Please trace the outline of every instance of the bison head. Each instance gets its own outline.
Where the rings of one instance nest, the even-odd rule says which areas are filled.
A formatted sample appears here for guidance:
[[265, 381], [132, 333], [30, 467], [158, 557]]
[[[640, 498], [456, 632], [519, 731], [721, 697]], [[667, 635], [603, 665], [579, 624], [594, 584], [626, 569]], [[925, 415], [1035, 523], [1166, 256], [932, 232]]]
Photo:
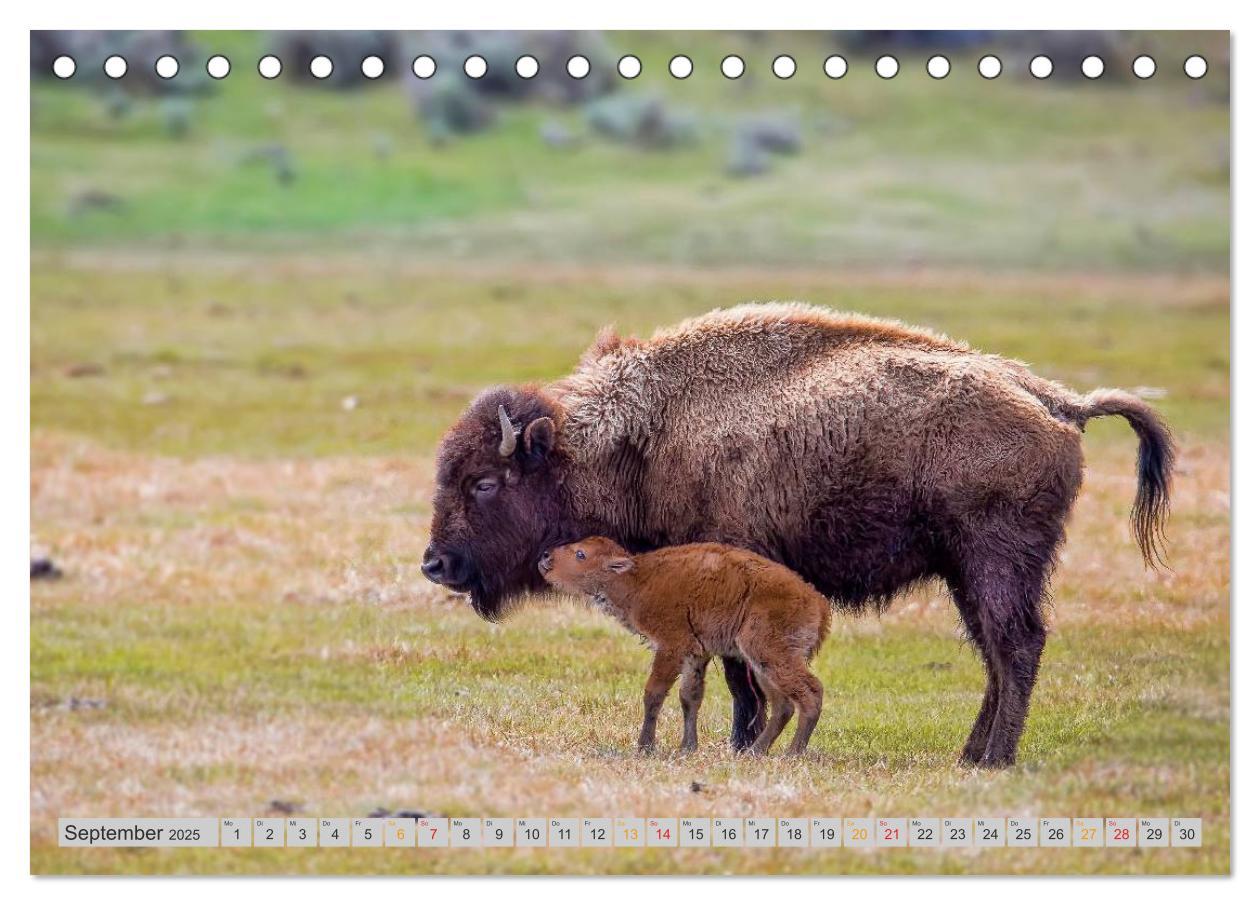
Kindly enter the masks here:
[[445, 436], [439, 449], [430, 543], [421, 567], [426, 577], [457, 592], [469, 594], [473, 607], [484, 619], [497, 620], [508, 601], [526, 591], [544, 587], [535, 565], [543, 553], [556, 543], [571, 539], [563, 529], [565, 508], [562, 499], [563, 453], [557, 446], [556, 405], [536, 390], [498, 387], [483, 392]]

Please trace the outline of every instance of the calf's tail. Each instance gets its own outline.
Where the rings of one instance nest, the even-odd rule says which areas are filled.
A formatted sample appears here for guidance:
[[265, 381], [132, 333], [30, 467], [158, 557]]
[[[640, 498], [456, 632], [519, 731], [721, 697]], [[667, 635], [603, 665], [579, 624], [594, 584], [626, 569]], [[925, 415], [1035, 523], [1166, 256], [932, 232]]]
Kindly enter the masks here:
[[1125, 418], [1138, 437], [1139, 447], [1137, 462], [1138, 489], [1130, 517], [1133, 533], [1147, 566], [1167, 565], [1164, 559], [1165, 527], [1170, 503], [1171, 483], [1176, 453], [1175, 443], [1169, 428], [1153, 407], [1130, 393], [1112, 389], [1094, 390], [1081, 399], [1081, 423], [1094, 417], [1119, 415]]

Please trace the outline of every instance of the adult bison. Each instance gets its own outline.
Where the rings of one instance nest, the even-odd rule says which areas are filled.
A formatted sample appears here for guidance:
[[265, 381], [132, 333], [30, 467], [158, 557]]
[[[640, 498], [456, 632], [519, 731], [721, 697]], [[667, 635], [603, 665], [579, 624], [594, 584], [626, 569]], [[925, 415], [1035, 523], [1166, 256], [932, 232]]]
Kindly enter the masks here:
[[[493, 621], [512, 599], [543, 584], [535, 563], [549, 548], [593, 534], [608, 535], [634, 551], [703, 540], [739, 545], [789, 565], [844, 608], [885, 607], [895, 593], [925, 579], [942, 578], [987, 669], [987, 689], [961, 759], [986, 766], [1009, 766], [1015, 759], [1045, 639], [1042, 607], [1048, 579], [1082, 475], [1081, 433], [1090, 417], [1120, 414], [1138, 435], [1137, 494], [1131, 517], [1136, 540], [1147, 563], [1158, 557], [1174, 455], [1171, 435], [1151, 406], [1124, 392], [1100, 389], [1083, 396], [1034, 375], [1025, 366], [904, 325], [800, 305], [765, 304], [715, 311], [640, 341], [602, 333], [571, 375], [547, 386], [499, 387], [484, 391], [446, 435], [439, 452], [431, 538], [422, 569], [431, 580], [468, 594], [477, 613]], [[763, 698], [745, 664], [727, 658], [723, 664], [734, 701], [733, 746], [744, 749], [757, 735], [764, 719]]]

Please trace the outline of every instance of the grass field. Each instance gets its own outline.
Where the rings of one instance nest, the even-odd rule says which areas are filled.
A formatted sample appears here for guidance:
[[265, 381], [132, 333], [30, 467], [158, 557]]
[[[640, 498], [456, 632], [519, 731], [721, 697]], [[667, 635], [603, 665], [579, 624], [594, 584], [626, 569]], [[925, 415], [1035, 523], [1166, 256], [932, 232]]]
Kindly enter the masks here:
[[[156, 102], [113, 122], [90, 92], [37, 85], [32, 111], [31, 490], [33, 544], [66, 569], [62, 580], [31, 584], [32, 871], [39, 873], [435, 872], [1218, 873], [1230, 870], [1228, 109], [1212, 91], [1161, 75], [1149, 85], [1096, 88], [909, 76], [884, 84], [855, 67], [838, 92], [804, 70], [822, 39], [793, 35], [803, 75], [782, 86], [764, 78], [741, 95], [714, 77], [658, 87], [705, 110], [706, 137], [692, 148], [660, 155], [592, 143], [560, 156], [539, 146], [538, 123], [577, 112], [514, 108], [496, 130], [438, 150], [423, 143], [395, 87], [342, 97], [236, 76], [200, 106], [192, 141], [163, 136]], [[1166, 572], [1145, 572], [1127, 531], [1135, 442], [1124, 423], [1092, 422], [1086, 441], [1088, 474], [1055, 582], [1052, 631], [1018, 768], [993, 775], [954, 764], [984, 688], [981, 666], [960, 639], [950, 602], [931, 587], [908, 596], [883, 617], [841, 618], [817, 665], [829, 696], [811, 754], [802, 761], [734, 757], [724, 746], [730, 698], [715, 673], [701, 719], [701, 750], [691, 757], [631, 755], [648, 655], [631, 636], [573, 600], [539, 600], [497, 627], [421, 577], [435, 442], [472, 394], [489, 383], [563, 375], [603, 323], [638, 334], [723, 304], [792, 297], [932, 326], [1075, 386], [1147, 387], [1182, 443]], [[459, 816], [1202, 815], [1206, 845], [1200, 850], [721, 851], [83, 851], [56, 847], [56, 816], [258, 815], [279, 799], [310, 815], [365, 815], [377, 806]], [[743, 106], [791, 105], [809, 125], [805, 150], [760, 180], [732, 181], [721, 175], [724, 124]], [[285, 189], [237, 161], [255, 145], [279, 139], [297, 149], [298, 181]], [[113, 208], [72, 213], [76, 194], [108, 187], [122, 202]], [[687, 36], [698, 69], [722, 56], [720, 36]], [[647, 35], [644, 62], [661, 70], [672, 44]], [[676, 743], [681, 720], [672, 700], [662, 721], [663, 748]], [[252, 61], [258, 36], [218, 38]], [[370, 152], [379, 132], [394, 149], [385, 161]]]

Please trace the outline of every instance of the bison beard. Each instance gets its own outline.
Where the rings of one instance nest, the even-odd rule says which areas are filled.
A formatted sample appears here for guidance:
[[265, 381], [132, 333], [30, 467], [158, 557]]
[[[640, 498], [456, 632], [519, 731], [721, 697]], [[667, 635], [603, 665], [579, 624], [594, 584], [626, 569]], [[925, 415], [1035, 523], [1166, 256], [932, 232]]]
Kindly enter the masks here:
[[495, 580], [490, 574], [478, 571], [469, 580], [469, 601], [478, 615], [489, 622], [496, 622], [502, 619], [510, 609], [510, 603], [526, 591], [544, 591], [544, 587], [531, 576], [511, 575], [502, 581]]
[[[1135, 538], [1147, 563], [1159, 559], [1175, 451], [1169, 432], [1151, 406], [1126, 393], [1103, 389], [1083, 396], [1033, 374], [1024, 366], [919, 329], [796, 305], [751, 305], [709, 314], [640, 342], [602, 333], [571, 375], [547, 387], [498, 387], [481, 394], [441, 443], [426, 576], [470, 595], [477, 613], [499, 619], [516, 596], [541, 587], [535, 563], [548, 549], [593, 534], [609, 536], [633, 552], [702, 540], [737, 545], [786, 564], [845, 609], [883, 608], [897, 593], [920, 581], [938, 579], [950, 590], [966, 633], [987, 670], [987, 685], [978, 715], [961, 755], [965, 763], [1004, 767], [1014, 761], [1046, 637], [1042, 611], [1048, 580], [1082, 476], [1081, 433], [1091, 417], [1122, 415], [1139, 437], [1138, 492], [1132, 515]], [[761, 732], [765, 699], [743, 662], [728, 658], [723, 665], [733, 700], [732, 745], [743, 749]]]

